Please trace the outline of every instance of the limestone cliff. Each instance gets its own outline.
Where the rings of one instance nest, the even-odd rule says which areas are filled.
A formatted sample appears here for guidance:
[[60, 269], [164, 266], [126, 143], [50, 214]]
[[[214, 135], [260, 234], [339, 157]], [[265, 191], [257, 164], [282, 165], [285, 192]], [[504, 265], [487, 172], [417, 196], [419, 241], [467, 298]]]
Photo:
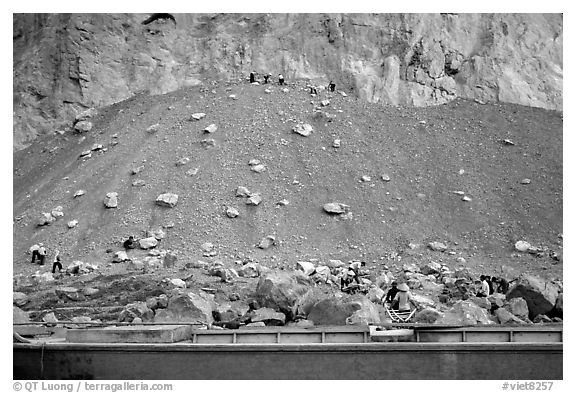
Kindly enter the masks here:
[[281, 73], [288, 79], [305, 78], [321, 85], [333, 79], [338, 88], [368, 101], [391, 105], [423, 106], [441, 104], [457, 97], [507, 102], [562, 111], [563, 50], [563, 18], [556, 14], [212, 14], [173, 14], [174, 19], [159, 19], [145, 25], [148, 14], [15, 14], [13, 20], [14, 148], [18, 149], [40, 134], [66, 130], [74, 114], [87, 107], [108, 105], [129, 98], [138, 93], [162, 94], [187, 86], [194, 86], [215, 78], [239, 80], [251, 71]]

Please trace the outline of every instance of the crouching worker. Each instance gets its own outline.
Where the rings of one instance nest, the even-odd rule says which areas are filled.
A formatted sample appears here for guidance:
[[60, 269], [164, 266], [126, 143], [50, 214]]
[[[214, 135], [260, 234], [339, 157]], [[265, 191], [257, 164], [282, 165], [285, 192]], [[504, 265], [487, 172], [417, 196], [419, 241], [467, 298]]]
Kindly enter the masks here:
[[136, 248], [136, 243], [133, 236], [131, 234], [128, 239], [125, 242], [124, 240], [123, 247], [127, 250]]

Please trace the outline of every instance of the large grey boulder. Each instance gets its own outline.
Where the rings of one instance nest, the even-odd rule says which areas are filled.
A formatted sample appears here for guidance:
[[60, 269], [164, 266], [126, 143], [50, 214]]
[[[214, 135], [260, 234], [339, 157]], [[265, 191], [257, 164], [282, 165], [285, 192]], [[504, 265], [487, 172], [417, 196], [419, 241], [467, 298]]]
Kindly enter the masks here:
[[59, 299], [64, 300], [69, 300], [76, 301], [81, 300], [84, 298], [82, 294], [77, 288], [69, 287], [60, 287], [55, 289], [55, 292]]
[[87, 132], [91, 130], [93, 126], [93, 124], [89, 121], [78, 121], [74, 126], [74, 130], [79, 133]]
[[148, 307], [146, 302], [139, 301], [132, 303], [125, 306], [124, 310], [122, 310], [118, 318], [119, 322], [132, 322], [136, 318], [140, 318], [141, 321], [152, 321], [154, 318], [154, 311]]
[[296, 263], [296, 270], [301, 271], [306, 275], [308, 276], [312, 275], [315, 271], [315, 267], [313, 263], [304, 261], [300, 261]]
[[56, 221], [56, 218], [50, 213], [42, 213], [42, 215], [39, 219], [37, 223], [37, 226], [42, 226], [49, 225]]
[[328, 213], [331, 214], [342, 214], [347, 213], [350, 207], [351, 206], [342, 203], [336, 202], [331, 202], [323, 205], [323, 210]]
[[526, 301], [522, 298], [512, 298], [505, 304], [504, 308], [511, 313], [520, 319], [527, 320], [529, 316], [529, 309]]
[[74, 121], [75, 123], [87, 120], [97, 115], [97, 110], [93, 107], [81, 112], [76, 115]]
[[293, 128], [293, 132], [305, 137], [309, 136], [313, 131], [313, 127], [309, 124], [299, 124], [294, 127]]
[[500, 324], [526, 324], [526, 322], [513, 314], [509, 311], [504, 308], [499, 308], [494, 311], [494, 314], [497, 318]]
[[238, 271], [239, 276], [243, 277], [252, 278], [258, 277], [260, 274], [260, 265], [256, 263], [251, 262], [251, 263], [244, 264]]
[[278, 312], [273, 309], [267, 307], [263, 307], [256, 310], [254, 310], [251, 320], [253, 322], [264, 322], [268, 326], [280, 326], [285, 324], [286, 318], [285, 314]]
[[353, 312], [346, 320], [346, 325], [370, 325], [377, 324], [381, 323], [380, 314], [377, 305], [372, 302], [366, 297], [362, 295], [358, 294], [353, 296], [346, 302], [349, 304], [356, 304], [360, 306], [360, 308]]
[[491, 324], [495, 323], [489, 318], [489, 312], [485, 309], [468, 300], [464, 301], [460, 300], [452, 308], [446, 311], [442, 317], [436, 320], [435, 324], [464, 325]]
[[166, 193], [159, 195], [156, 200], [156, 204], [160, 206], [168, 207], [172, 208], [175, 207], [178, 201], [178, 196], [177, 194], [169, 193]]
[[540, 314], [545, 314], [549, 312], [554, 308], [560, 292], [560, 288], [555, 282], [547, 281], [541, 278], [527, 274], [522, 274], [518, 279], [513, 287], [510, 288], [506, 296], [508, 300], [518, 297], [522, 298], [526, 301], [529, 311], [529, 318], [532, 319]]
[[427, 307], [417, 312], [416, 312], [412, 321], [416, 323], [435, 323], [439, 319], [443, 317], [443, 313], [434, 308], [430, 307]]
[[139, 247], [142, 249], [148, 249], [156, 247], [158, 244], [158, 240], [154, 237], [147, 237], [149, 238], [144, 238], [139, 240]]
[[198, 294], [190, 293], [173, 295], [169, 300], [167, 308], [156, 311], [155, 322], [193, 322], [205, 324], [211, 324], [213, 320], [212, 312], [214, 309], [213, 301], [209, 296], [203, 293]]
[[354, 302], [348, 303], [339, 298], [325, 298], [315, 303], [311, 308], [307, 316], [307, 319], [313, 321], [315, 325], [346, 325], [348, 318], [352, 316], [357, 311], [361, 309], [361, 304]]
[[429, 275], [431, 274], [435, 275], [440, 273], [442, 268], [442, 265], [436, 262], [433, 261], [421, 267], [420, 268], [420, 272], [425, 275]]
[[28, 296], [24, 293], [20, 292], [14, 292], [13, 295], [13, 304], [20, 307], [21, 306], [22, 306], [29, 302], [29, 300]]
[[23, 323], [30, 322], [30, 320], [29, 313], [20, 309], [19, 307], [13, 306], [13, 323]]
[[292, 308], [301, 296], [305, 294], [314, 284], [312, 280], [301, 272], [270, 271], [260, 277], [255, 291], [256, 299], [261, 306], [268, 307], [278, 310], [288, 315], [292, 314]]

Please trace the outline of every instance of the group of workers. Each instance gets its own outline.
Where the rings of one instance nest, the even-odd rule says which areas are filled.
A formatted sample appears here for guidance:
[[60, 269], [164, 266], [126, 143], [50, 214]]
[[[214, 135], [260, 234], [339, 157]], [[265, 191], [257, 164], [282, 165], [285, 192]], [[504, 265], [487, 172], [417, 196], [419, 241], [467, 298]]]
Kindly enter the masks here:
[[[257, 74], [255, 71], [249, 73], [249, 79], [250, 83], [258, 82], [256, 78]], [[267, 73], [262, 75], [264, 79], [263, 83], [268, 85], [269, 80], [272, 75], [271, 73]], [[331, 80], [327, 86], [327, 90], [331, 92], [335, 92], [335, 84]], [[318, 94], [316, 86], [310, 84], [310, 94], [316, 95]], [[283, 75], [279, 73], [278, 78], [278, 85], [284, 85], [285, 81]]]
[[492, 277], [485, 275], [481, 275], [479, 284], [476, 293], [476, 297], [487, 297], [495, 293], [507, 294], [509, 286], [509, 282], [505, 278], [501, 277]]
[[[30, 250], [32, 257], [31, 263], [35, 264], [37, 259], [38, 260], [37, 264], [44, 265], [46, 256], [47, 256], [47, 252], [46, 248], [43, 243], [39, 243], [32, 246]], [[56, 268], [58, 268], [59, 273], [62, 269], [60, 254], [60, 250], [56, 250], [54, 256], [52, 269], [52, 273], [55, 273]]]

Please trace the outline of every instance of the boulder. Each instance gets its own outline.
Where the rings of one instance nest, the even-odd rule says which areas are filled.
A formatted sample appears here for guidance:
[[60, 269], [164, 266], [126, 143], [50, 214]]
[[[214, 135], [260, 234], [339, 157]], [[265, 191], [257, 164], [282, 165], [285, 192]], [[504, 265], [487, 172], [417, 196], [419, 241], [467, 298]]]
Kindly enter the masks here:
[[425, 308], [415, 313], [413, 320], [414, 323], [427, 323], [431, 324], [436, 322], [439, 319], [443, 317], [443, 313], [431, 307], [425, 307]]
[[413, 263], [410, 264], [406, 263], [402, 265], [402, 270], [405, 272], [413, 273], [417, 273], [420, 272], [420, 267]]
[[166, 193], [159, 195], [156, 200], [156, 204], [160, 206], [168, 207], [172, 208], [175, 207], [178, 201], [178, 196], [177, 194], [169, 193]]
[[62, 212], [63, 208], [62, 206], [58, 206], [51, 211], [51, 215], [56, 218], [63, 217], [64, 215], [63, 210]]
[[447, 246], [444, 243], [438, 242], [435, 241], [428, 244], [428, 248], [429, 248], [434, 251], [436, 251], [443, 252], [447, 250]]
[[28, 297], [25, 293], [19, 292], [13, 292], [13, 305], [15, 305], [19, 307], [24, 305], [29, 302], [29, 298]]
[[118, 193], [114, 192], [111, 192], [106, 194], [106, 196], [104, 200], [104, 204], [106, 208], [117, 208], [118, 206]]
[[520, 252], [526, 252], [532, 247], [530, 243], [526, 242], [527, 241], [520, 240], [515, 243], [515, 249]]
[[317, 302], [311, 306], [310, 311], [307, 316], [307, 319], [312, 321], [316, 325], [346, 325], [348, 318], [352, 316], [357, 311], [361, 309], [362, 305], [357, 302], [346, 303], [339, 298], [335, 298], [325, 298]]
[[214, 133], [218, 128], [219, 127], [215, 124], [210, 124], [210, 125], [206, 127], [203, 131], [206, 133]]
[[91, 130], [93, 126], [92, 122], [88, 121], [78, 121], [74, 126], [74, 130], [79, 133], [87, 132]]
[[236, 196], [239, 197], [249, 197], [253, 194], [245, 187], [241, 186], [239, 186], [236, 191]]
[[357, 294], [359, 295], [354, 295], [348, 300], [347, 304], [357, 304], [361, 307], [352, 313], [353, 314], [346, 319], [346, 325], [372, 325], [381, 323], [380, 314], [377, 306], [364, 296]]
[[239, 213], [240, 212], [236, 209], [232, 207], [228, 207], [226, 211], [226, 215], [230, 218], [234, 218], [238, 217]]
[[262, 173], [262, 172], [266, 171], [266, 166], [263, 164], [259, 164], [251, 167], [251, 171], [258, 173]]
[[55, 281], [55, 280], [51, 272], [46, 272], [41, 274], [40, 272], [36, 272], [36, 273], [32, 275], [32, 280], [38, 284], [49, 283]]
[[146, 306], [152, 310], [160, 309], [162, 308], [166, 308], [168, 305], [169, 300], [166, 294], [161, 294], [161, 295], [153, 297], [147, 298], [146, 301]]
[[68, 300], [77, 301], [82, 299], [83, 297], [81, 293], [77, 288], [69, 287], [61, 287], [55, 289], [55, 293], [59, 299], [64, 300]]
[[100, 290], [97, 288], [86, 287], [82, 289], [82, 294], [85, 296], [94, 296], [100, 293]]
[[118, 322], [133, 322], [134, 318], [139, 318], [143, 321], [152, 321], [154, 318], [154, 312], [147, 306], [146, 302], [139, 301], [132, 303], [125, 306], [125, 307], [121, 312], [118, 318]]
[[128, 256], [126, 251], [117, 251], [116, 253], [115, 251], [112, 261], [112, 263], [119, 263], [127, 261], [131, 260], [130, 259]]
[[425, 275], [431, 274], [433, 275], [441, 273], [442, 265], [436, 262], [431, 262], [421, 267], [420, 268], [420, 272]]
[[296, 270], [303, 272], [306, 276], [308, 276], [312, 275], [315, 271], [315, 267], [313, 263], [309, 262], [297, 262], [296, 265]]
[[195, 120], [199, 120], [205, 117], [207, 115], [204, 113], [195, 113], [191, 115], [191, 118]]
[[212, 252], [214, 249], [214, 244], [210, 242], [204, 242], [200, 247], [203, 252], [206, 253]]
[[335, 298], [334, 294], [331, 293], [320, 287], [316, 286], [308, 289], [306, 293], [300, 296], [297, 300], [292, 309], [292, 314], [295, 318], [298, 316], [304, 318], [306, 318], [310, 312], [313, 306], [321, 300], [328, 298]]
[[369, 300], [374, 303], [380, 303], [382, 298], [386, 293], [386, 292], [379, 287], [373, 287], [368, 291], [367, 295], [366, 295]]
[[276, 240], [274, 236], [272, 235], [268, 235], [260, 240], [260, 241], [257, 245], [258, 248], [263, 249], [267, 249], [272, 246], [276, 244]]
[[346, 265], [346, 263], [345, 263], [340, 260], [330, 260], [325, 264], [331, 269], [335, 269], [343, 267], [347, 266]]
[[342, 203], [335, 202], [331, 202], [323, 205], [323, 210], [328, 213], [331, 214], [344, 214], [348, 212], [350, 206], [346, 205]]
[[491, 310], [492, 306], [492, 304], [490, 300], [488, 298], [484, 297], [479, 297], [473, 296], [468, 299], [480, 307], [485, 308], [483, 309]]
[[500, 324], [525, 324], [526, 322], [519, 318], [514, 315], [510, 312], [504, 308], [499, 308], [494, 311], [494, 314], [497, 318]]
[[537, 316], [536, 316], [533, 321], [535, 323], [551, 323], [553, 322], [551, 318], [545, 315], [541, 314]]
[[327, 282], [330, 278], [331, 272], [329, 267], [325, 266], [318, 266], [317, 268], [316, 266], [314, 277], [313, 277], [315, 281], [320, 282]]
[[171, 284], [178, 288], [186, 288], [187, 285], [186, 282], [180, 279], [176, 278], [174, 278], [169, 281]]
[[270, 271], [260, 277], [255, 291], [256, 299], [262, 306], [269, 307], [282, 312], [289, 316], [293, 307], [299, 298], [307, 292], [313, 284], [312, 280], [301, 272]]
[[505, 294], [497, 293], [493, 293], [493, 294], [487, 297], [487, 299], [491, 304], [492, 307], [496, 308], [503, 307], [505, 303], [506, 299], [506, 298]]
[[57, 220], [56, 219], [56, 218], [51, 215], [53, 214], [49, 213], [42, 213], [42, 217], [38, 220], [37, 225], [38, 226], [42, 226], [49, 225]]
[[156, 247], [158, 244], [158, 240], [154, 237], [147, 237], [149, 238], [144, 238], [139, 240], [139, 247], [142, 249], [148, 249]]
[[55, 315], [54, 312], [51, 312], [46, 314], [42, 317], [42, 321], [45, 322], [55, 323], [59, 322], [59, 321]]
[[171, 268], [175, 267], [177, 259], [177, 257], [174, 253], [168, 252], [164, 255], [163, 260], [163, 267], [166, 268]]
[[197, 294], [191, 293], [179, 294], [173, 296], [169, 299], [167, 308], [156, 310], [155, 322], [193, 322], [205, 324], [211, 324], [213, 320], [212, 312], [214, 308], [213, 302], [209, 295], [202, 293]]
[[485, 309], [480, 307], [471, 301], [469, 300], [460, 300], [450, 309], [445, 312], [444, 315], [435, 322], [437, 324], [462, 325], [493, 324], [495, 323], [489, 318], [489, 312]]
[[253, 194], [247, 199], [246, 204], [249, 205], [257, 206], [262, 202], [262, 198], [260, 194]]
[[294, 127], [292, 131], [302, 136], [307, 137], [313, 132], [313, 127], [309, 124], [299, 124]]
[[553, 282], [548, 282], [539, 277], [526, 274], [522, 274], [515, 283], [509, 290], [506, 296], [508, 300], [518, 297], [522, 298], [526, 301], [529, 311], [529, 318], [532, 319], [540, 314], [545, 314], [553, 310], [560, 292], [559, 286]]
[[160, 124], [158, 123], [151, 125], [146, 129], [146, 132], [150, 133], [154, 133], [158, 131], [160, 128]]
[[19, 307], [13, 306], [13, 323], [25, 323], [30, 322], [30, 320], [29, 313], [20, 309]]
[[522, 298], [512, 298], [505, 304], [504, 308], [515, 316], [519, 318], [524, 320], [528, 319], [529, 313], [528, 305], [526, 301]]
[[285, 324], [286, 318], [285, 314], [278, 312], [270, 308], [265, 307], [254, 310], [251, 320], [253, 322], [264, 322], [268, 326], [280, 326]]
[[72, 229], [73, 228], [77, 226], [78, 222], [78, 220], [72, 220], [67, 223], [68, 228]]
[[74, 123], [75, 123], [87, 120], [97, 115], [97, 110], [93, 107], [79, 113], [75, 116]]
[[238, 272], [239, 276], [243, 277], [252, 278], [258, 277], [260, 274], [260, 268], [259, 264], [255, 263], [249, 263], [245, 264], [240, 268]]

